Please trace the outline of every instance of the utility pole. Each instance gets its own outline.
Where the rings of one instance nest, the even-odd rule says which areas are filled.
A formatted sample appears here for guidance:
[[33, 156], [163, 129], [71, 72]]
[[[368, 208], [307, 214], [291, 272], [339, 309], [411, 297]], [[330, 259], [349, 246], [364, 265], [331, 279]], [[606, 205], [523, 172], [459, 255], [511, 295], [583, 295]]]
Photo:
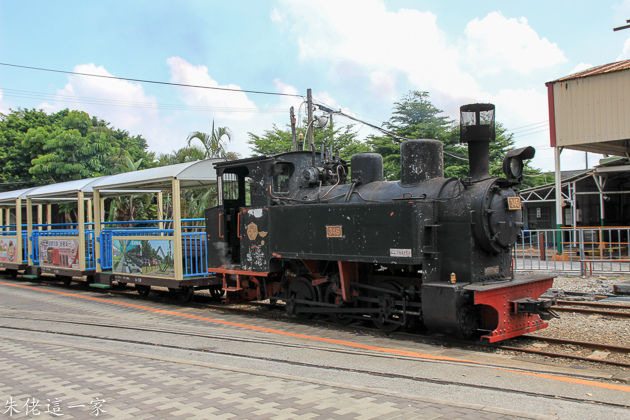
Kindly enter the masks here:
[[312, 93], [311, 89], [307, 89], [307, 112], [308, 124], [307, 139], [309, 146], [309, 150], [315, 150], [314, 141], [313, 119], [313, 106]]
[[292, 136], [293, 147], [293, 151], [298, 151], [298, 148], [296, 136], [296, 121], [294, 112], [294, 108], [293, 105], [290, 109], [290, 120]]
[[[613, 28], [613, 31], [617, 31], [626, 29], [630, 28], [630, 25], [624, 25], [619, 27]], [[629, 19], [625, 21], [627, 22], [625, 23], [630, 23], [630, 19]]]

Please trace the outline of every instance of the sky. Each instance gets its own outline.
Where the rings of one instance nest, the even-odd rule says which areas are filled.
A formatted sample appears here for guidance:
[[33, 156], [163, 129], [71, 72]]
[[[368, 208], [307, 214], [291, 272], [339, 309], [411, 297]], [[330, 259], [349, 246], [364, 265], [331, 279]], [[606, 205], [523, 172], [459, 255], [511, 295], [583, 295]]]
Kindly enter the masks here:
[[[553, 149], [549, 147], [548, 109], [545, 83], [596, 66], [630, 58], [630, 30], [613, 32], [612, 28], [624, 25], [630, 17], [630, 0], [606, 1], [528, 1], [318, 0], [164, 1], [36, 1], [0, 0], [0, 63], [14, 66], [0, 65], [0, 114], [20, 108], [36, 108], [51, 113], [67, 108], [81, 110], [146, 139], [150, 150], [165, 154], [185, 146], [188, 135], [194, 131], [211, 132], [213, 120], [217, 127], [228, 127], [234, 136], [226, 149], [249, 157], [248, 132], [260, 135], [275, 125], [286, 127], [291, 105], [304, 118], [306, 90], [312, 89], [314, 100], [377, 126], [391, 119], [393, 106], [412, 90], [427, 91], [433, 104], [452, 120], [459, 120], [459, 106], [486, 101], [496, 105], [496, 120], [515, 135], [516, 147], [532, 145], [538, 150], [531, 166], [553, 171]], [[561, 169], [585, 169], [586, 153], [564, 150]], [[22, 66], [161, 82], [156, 84], [13, 67]], [[366, 125], [355, 125], [360, 138], [378, 133]], [[172, 83], [233, 89], [233, 91], [181, 87]], [[601, 155], [588, 155], [588, 165], [597, 164]], [[258, 94], [245, 91], [280, 93], [298, 96]], [[353, 123], [336, 116], [335, 123]]]

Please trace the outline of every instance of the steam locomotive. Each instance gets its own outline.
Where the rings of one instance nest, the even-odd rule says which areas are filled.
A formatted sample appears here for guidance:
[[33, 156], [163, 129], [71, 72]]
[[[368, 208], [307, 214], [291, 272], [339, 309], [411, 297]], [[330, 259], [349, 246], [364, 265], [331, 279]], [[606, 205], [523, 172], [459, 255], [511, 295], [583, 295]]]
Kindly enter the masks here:
[[505, 179], [489, 175], [489, 143], [495, 140], [494, 104], [474, 104], [461, 107], [460, 140], [468, 144], [470, 174], [466, 179], [444, 178], [442, 142], [435, 140], [408, 140], [401, 144], [401, 181], [384, 181], [382, 156], [374, 153], [363, 153], [352, 156], [350, 165], [330, 152], [302, 151], [217, 163], [218, 205], [205, 211], [209, 270], [222, 280], [227, 302], [269, 299], [284, 301], [289, 314], [302, 317], [326, 316], [340, 323], [369, 320], [386, 332], [405, 327], [425, 328], [429, 331], [468, 338], [479, 337], [495, 342], [544, 328], [553, 313], [549, 309], [553, 301], [538, 299], [553, 284], [553, 276], [515, 276], [512, 270], [511, 250], [523, 227], [520, 197], [516, 187], [522, 181], [523, 161], [534, 156], [535, 150], [531, 147], [509, 151], [504, 161]]

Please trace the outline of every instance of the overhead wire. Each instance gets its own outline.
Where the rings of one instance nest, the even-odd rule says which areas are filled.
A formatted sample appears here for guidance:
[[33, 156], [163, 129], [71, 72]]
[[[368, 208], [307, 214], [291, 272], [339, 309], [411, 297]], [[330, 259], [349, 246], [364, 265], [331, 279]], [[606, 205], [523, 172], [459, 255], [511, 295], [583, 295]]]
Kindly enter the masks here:
[[85, 104], [92, 104], [108, 106], [126, 107], [150, 109], [180, 110], [189, 111], [204, 111], [227, 112], [250, 113], [283, 113], [287, 111], [283, 108], [267, 108], [225, 107], [165, 104], [156, 102], [143, 102], [116, 100], [101, 98], [83, 97], [67, 95], [43, 93], [3, 88], [0, 88], [4, 96], [9, 97], [49, 100], [61, 100], [69, 102]]
[[32, 70], [48, 72], [76, 75], [109, 79], [129, 81], [161, 85], [196, 88], [213, 90], [237, 92], [266, 95], [269, 95], [304, 98], [302, 95], [252, 90], [217, 87], [179, 83], [158, 81], [143, 79], [129, 78], [105, 75], [94, 74], [45, 68], [5, 63], [0, 62], [0, 66], [2, 66]]
[[[261, 112], [258, 108], [223, 107], [181, 106], [177, 105], [113, 100], [94, 98], [86, 98], [47, 94], [9, 89], [3, 89], [3, 93], [7, 96], [23, 97], [40, 99], [47, 98], [59, 98], [80, 103], [90, 103], [102, 105], [136, 107], [169, 109], [176, 110], [187, 109], [185, 110], [205, 111], [209, 110], [227, 112]], [[305, 99], [302, 95], [243, 89], [239, 89], [197, 85], [132, 78], [94, 74], [13, 64], [0, 62], [0, 66], [18, 68], [31, 70], [109, 79], [161, 85], [195, 88], [212, 90], [258, 94], [300, 98]], [[404, 137], [378, 126], [359, 119], [344, 113], [340, 110], [335, 111], [321, 102], [327, 112], [337, 114], [393, 137], [403, 140], [410, 140]], [[510, 133], [514, 134], [518, 131], [525, 132], [540, 128], [548, 121], [543, 121], [514, 128]], [[445, 154], [457, 159], [468, 161], [469, 159], [444, 150]], [[545, 129], [525, 134], [518, 134], [518, 138], [547, 131]], [[298, 116], [300, 116], [301, 107], [305, 102], [303, 101], [298, 109]], [[265, 112], [285, 112], [270, 110]]]

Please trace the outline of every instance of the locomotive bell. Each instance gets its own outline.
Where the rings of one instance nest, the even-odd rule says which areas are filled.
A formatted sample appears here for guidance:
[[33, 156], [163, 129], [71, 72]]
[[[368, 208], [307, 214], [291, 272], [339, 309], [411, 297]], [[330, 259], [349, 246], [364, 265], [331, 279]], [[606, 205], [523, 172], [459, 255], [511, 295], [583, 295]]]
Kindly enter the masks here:
[[471, 104], [460, 107], [460, 143], [467, 143], [469, 156], [470, 176], [473, 180], [478, 180], [489, 176], [489, 143], [495, 141], [496, 136], [495, 131], [495, 106], [492, 104]]

